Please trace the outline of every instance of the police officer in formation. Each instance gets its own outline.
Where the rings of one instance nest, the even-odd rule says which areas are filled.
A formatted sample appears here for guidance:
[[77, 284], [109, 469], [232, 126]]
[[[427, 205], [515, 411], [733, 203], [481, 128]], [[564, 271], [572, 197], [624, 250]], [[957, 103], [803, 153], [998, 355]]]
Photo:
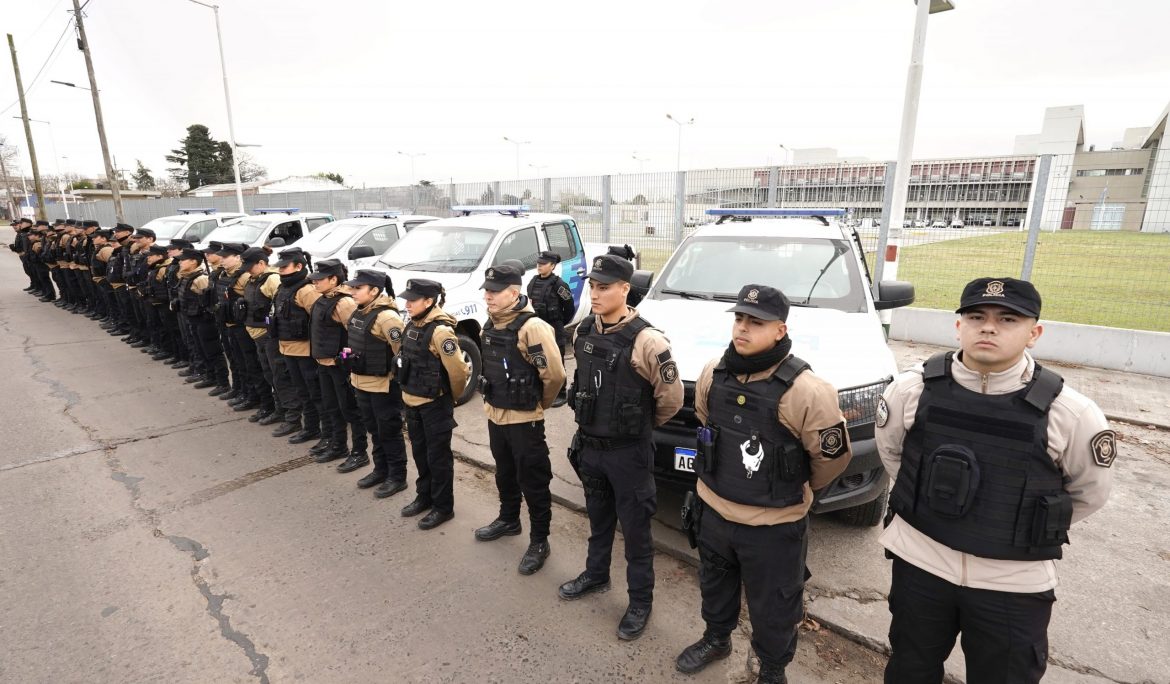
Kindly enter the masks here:
[[577, 326], [574, 347], [577, 366], [568, 396], [579, 428], [569, 453], [584, 487], [591, 532], [585, 570], [578, 577], [559, 586], [559, 596], [566, 601], [609, 589], [611, 552], [617, 521], [621, 522], [624, 535], [629, 605], [616, 630], [620, 639], [633, 641], [643, 633], [651, 612], [654, 582], [651, 520], [656, 511], [656, 489], [652, 471], [653, 456], [652, 429], [670, 419], [683, 404], [683, 389], [667, 338], [626, 304], [634, 265], [614, 255], [597, 256], [589, 273], [592, 313]]
[[522, 500], [527, 502], [530, 524], [529, 545], [518, 566], [519, 574], [530, 575], [541, 569], [551, 550], [548, 540], [552, 512], [550, 486], [552, 471], [545, 434], [544, 411], [551, 407], [565, 381], [565, 372], [555, 332], [549, 324], [537, 316], [529, 299], [520, 293], [524, 266], [518, 262], [487, 268], [482, 286], [489, 319], [481, 334], [482, 374], [480, 389], [487, 417], [491, 453], [496, 466], [495, 479], [500, 498], [499, 516], [489, 524], [474, 531], [477, 540], [489, 541], [522, 533], [520, 514]]
[[[569, 334], [566, 328], [567, 324], [572, 321], [577, 309], [570, 286], [554, 272], [562, 259], [555, 251], [542, 251], [537, 258], [537, 276], [529, 281], [527, 292], [536, 315], [551, 326], [555, 332], [558, 351], [563, 362], [569, 342]], [[562, 388], [552, 406], [558, 407], [567, 403], [567, 385]]]
[[891, 653], [884, 680], [892, 684], [939, 683], [944, 677], [943, 665], [961, 632], [969, 684], [1039, 682], [1045, 672], [1048, 655], [1047, 629], [1055, 599], [1056, 567], [1071, 526], [1101, 508], [1110, 493], [1117, 441], [1099, 407], [1066, 384], [1057, 372], [1036, 362], [1028, 352], [1042, 335], [1040, 294], [1030, 282], [1005, 277], [973, 279], [962, 291], [956, 325], [960, 351], [939, 354], [900, 376], [885, 390], [877, 411], [876, 440], [880, 456], [893, 481], [886, 527], [878, 539], [894, 562], [889, 596]]
[[271, 250], [266, 247], [250, 247], [241, 254], [241, 267], [249, 277], [244, 287], [239, 318], [255, 348], [263, 382], [268, 386], [260, 395], [261, 406], [258, 411], [249, 417], [249, 421], [265, 426], [291, 421], [299, 422], [299, 399], [296, 395], [283, 357], [279, 351], [279, 343], [270, 330], [272, 301], [280, 284], [280, 278], [276, 269], [270, 266]]
[[346, 281], [356, 308], [350, 315], [346, 328], [347, 344], [337, 362], [350, 372], [349, 378], [364, 425], [372, 442], [373, 470], [357, 481], [357, 486], [362, 489], [374, 487], [374, 496], [382, 499], [407, 489], [407, 460], [403, 429], [403, 409], [401, 389], [395, 376], [393, 360], [401, 348], [404, 323], [396, 304], [391, 278], [378, 270], [361, 269], [352, 280]]
[[273, 298], [271, 330], [278, 340], [279, 350], [285, 361], [289, 376], [301, 401], [299, 419], [291, 415], [272, 434], [278, 437], [287, 435], [289, 444], [298, 444], [318, 440], [309, 450], [314, 456], [327, 450], [331, 443], [330, 436], [321, 432], [321, 387], [317, 377], [318, 365], [310, 355], [310, 311], [319, 295], [309, 279], [309, 257], [299, 248], [291, 247], [281, 251], [275, 265], [280, 275], [280, 284]]
[[455, 397], [462, 395], [469, 380], [470, 370], [464, 359], [454, 329], [456, 320], [443, 310], [445, 292], [440, 282], [424, 279], [411, 279], [402, 293], [410, 319], [404, 330], [396, 371], [401, 386], [407, 427], [414, 461], [417, 469], [416, 498], [400, 511], [405, 518], [428, 512], [418, 523], [419, 529], [430, 530], [454, 518], [454, 458], [451, 449], [452, 431], [457, 425], [453, 415]]
[[791, 353], [792, 343], [786, 323], [791, 305], [781, 290], [751, 283], [739, 290], [729, 346], [721, 357], [710, 361], [699, 375], [695, 391], [695, 412], [700, 423], [695, 462], [699, 504], [691, 524], [700, 554], [700, 582], [705, 630], [701, 639], [684, 650], [675, 661], [678, 670], [691, 674], [731, 654], [731, 634], [739, 623], [742, 585], [746, 593], [752, 628], [752, 646], [760, 661], [759, 683], [785, 683], [785, 668], [795, 655], [799, 623], [802, 619], [809, 512], [816, 492], [824, 488], [845, 470], [852, 457], [836, 388], [814, 374], [807, 363]]

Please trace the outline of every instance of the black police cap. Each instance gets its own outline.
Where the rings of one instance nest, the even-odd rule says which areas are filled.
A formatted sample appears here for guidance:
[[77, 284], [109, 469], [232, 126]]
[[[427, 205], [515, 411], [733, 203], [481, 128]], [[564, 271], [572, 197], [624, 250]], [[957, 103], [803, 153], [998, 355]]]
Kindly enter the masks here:
[[392, 291], [392, 281], [389, 275], [374, 269], [359, 269], [353, 278], [343, 283], [350, 287], [356, 287], [362, 285], [379, 288], [384, 292]]
[[223, 247], [223, 243], [219, 241], [212, 241], [202, 250], [207, 254], [217, 254]]
[[789, 313], [790, 303], [786, 296], [779, 290], [770, 286], [755, 284], [749, 284], [742, 287], [738, 294], [736, 305], [726, 311], [745, 314], [761, 320], [771, 321], [775, 320], [786, 321]]
[[134, 227], [128, 224], [124, 223], [117, 223], [114, 228], [114, 232], [134, 232]]
[[86, 220], [81, 223], [83, 228], [100, 228], [100, 223], [95, 220]]
[[407, 287], [400, 295], [403, 299], [412, 300], [423, 298], [428, 298], [437, 299], [442, 293], [443, 289], [441, 284], [436, 281], [424, 279], [412, 279], [407, 281]]
[[316, 263], [315, 271], [309, 275], [309, 280], [320, 280], [329, 277], [336, 277], [340, 279], [344, 279], [346, 272], [345, 267], [340, 260], [334, 259], [326, 259]]
[[243, 243], [223, 243], [218, 253], [221, 257], [236, 255], [242, 255], [249, 247]]
[[75, 221], [72, 219], [56, 219], [53, 223], [54, 226], [60, 226], [62, 225], [71, 226], [75, 225]]
[[177, 238], [170, 241], [170, 248], [189, 249], [194, 247], [193, 243], [189, 241], [184, 239], [179, 239]]
[[133, 237], [136, 238], [149, 238], [153, 239], [157, 237], [155, 233], [152, 229], [145, 228], [137, 230]]
[[962, 313], [971, 308], [983, 305], [994, 305], [1004, 307], [1031, 318], [1039, 318], [1041, 309], [1041, 296], [1031, 282], [1009, 277], [995, 278], [985, 277], [973, 280], [964, 287], [957, 313]]
[[507, 263], [492, 267], [485, 270], [485, 279], [480, 289], [496, 292], [501, 291], [511, 286], [520, 286], [522, 283], [522, 271], [518, 269], [514, 265]]
[[166, 246], [156, 244], [152, 244], [148, 249], [148, 255], [162, 256], [166, 256], [168, 250]]
[[609, 254], [596, 257], [593, 262], [592, 268], [587, 277], [602, 283], [629, 282], [633, 273], [633, 264], [628, 260]]
[[250, 266], [261, 261], [267, 262], [269, 258], [269, 254], [262, 247], [251, 247], [241, 252], [241, 261], [244, 266]]
[[193, 260], [201, 263], [204, 259], [204, 253], [194, 248], [185, 248], [179, 256], [179, 260]]
[[47, 227], [50, 226], [49, 222], [46, 220], [37, 220], [35, 225], [39, 226], [43, 226]]
[[538, 263], [547, 264], [555, 264], [561, 261], [560, 255], [552, 251], [543, 251], [538, 254], [537, 261]]
[[279, 269], [290, 264], [295, 263], [307, 264], [307, 259], [305, 254], [301, 248], [297, 247], [292, 247], [281, 251], [278, 255], [278, 259], [273, 265]]
[[113, 229], [100, 229], [94, 233], [94, 237], [100, 237], [110, 239], [113, 237]]

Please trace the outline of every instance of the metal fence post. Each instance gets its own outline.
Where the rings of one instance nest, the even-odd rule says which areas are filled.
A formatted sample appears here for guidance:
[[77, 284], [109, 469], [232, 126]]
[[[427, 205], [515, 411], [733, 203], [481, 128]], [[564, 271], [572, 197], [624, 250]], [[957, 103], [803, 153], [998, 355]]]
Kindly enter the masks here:
[[678, 171], [676, 175], [675, 204], [675, 221], [673, 241], [676, 247], [681, 244], [684, 234], [684, 229], [686, 198], [686, 172]]
[[552, 178], [545, 178], [543, 181], [543, 200], [544, 204], [543, 209], [544, 212], [552, 212]]
[[885, 262], [884, 253], [888, 244], [890, 231], [894, 221], [897, 220], [900, 231], [903, 219], [899, 216], [896, 220], [892, 215], [893, 188], [896, 162], [887, 162], [884, 176], [885, 182], [883, 192], [883, 203], [877, 243], [875, 248], [874, 269], [872, 287], [872, 293], [876, 301], [878, 297], [878, 283], [882, 280]]
[[611, 230], [612, 226], [611, 213], [612, 200], [611, 189], [611, 175], [604, 175], [602, 178], [602, 204], [601, 208], [602, 214], [602, 241], [608, 243], [611, 239]]
[[1033, 198], [1027, 214], [1028, 220], [1028, 235], [1021, 272], [1021, 279], [1030, 280], [1034, 263], [1035, 253], [1043, 217], [1047, 186], [1053, 159], [1053, 154], [1041, 155], [1039, 167], [1033, 181]]
[[767, 201], [767, 206], [774, 209], [777, 205], [777, 194], [779, 175], [779, 168], [774, 166], [769, 169], [769, 181]]
[[498, 204], [502, 203], [502, 200], [500, 192], [500, 181], [493, 181], [490, 186], [492, 193], [492, 200], [494, 204]]

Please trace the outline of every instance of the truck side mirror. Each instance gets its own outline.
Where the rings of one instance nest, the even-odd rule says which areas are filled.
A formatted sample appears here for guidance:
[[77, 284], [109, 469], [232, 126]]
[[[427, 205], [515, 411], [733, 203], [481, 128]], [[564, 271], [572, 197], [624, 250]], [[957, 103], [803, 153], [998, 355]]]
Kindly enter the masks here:
[[653, 271], [643, 270], [635, 270], [631, 276], [630, 283], [630, 288], [627, 298], [627, 304], [632, 307], [636, 307], [648, 292], [652, 284], [654, 275]]
[[348, 253], [348, 260], [354, 260], [376, 256], [373, 247], [366, 245], [356, 245], [351, 247]]
[[885, 310], [903, 307], [912, 304], [915, 300], [914, 286], [910, 283], [905, 281], [879, 281], [878, 286], [878, 296], [873, 303], [876, 310]]

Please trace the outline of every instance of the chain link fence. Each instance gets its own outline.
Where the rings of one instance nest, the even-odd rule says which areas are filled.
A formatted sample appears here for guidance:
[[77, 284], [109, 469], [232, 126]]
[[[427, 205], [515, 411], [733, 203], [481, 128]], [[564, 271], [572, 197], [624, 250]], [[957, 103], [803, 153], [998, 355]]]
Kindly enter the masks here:
[[[470, 182], [244, 196], [246, 209], [286, 207], [344, 217], [348, 211], [394, 208], [441, 217], [453, 216], [452, 206], [523, 203], [533, 210], [572, 215], [586, 241], [633, 245], [641, 254], [643, 267], [658, 270], [680, 242], [705, 220], [704, 210], [717, 207], [844, 207], [847, 223], [859, 233], [872, 269], [886, 233], [898, 239], [898, 278], [915, 283], [918, 307], [952, 309], [964, 282], [979, 276], [1027, 277], [1035, 282], [1045, 298], [1044, 317], [1048, 320], [1170, 332], [1170, 157], [1153, 150], [1126, 150], [1058, 155], [926, 160], [913, 162], [905, 215], [895, 222], [884, 214], [895, 167], [892, 162], [860, 162]], [[125, 221], [135, 226], [184, 208], [205, 207], [236, 211], [235, 195], [124, 201]], [[111, 225], [115, 218], [111, 201], [71, 204], [71, 215]], [[48, 206], [50, 218], [65, 218], [62, 205]]]

